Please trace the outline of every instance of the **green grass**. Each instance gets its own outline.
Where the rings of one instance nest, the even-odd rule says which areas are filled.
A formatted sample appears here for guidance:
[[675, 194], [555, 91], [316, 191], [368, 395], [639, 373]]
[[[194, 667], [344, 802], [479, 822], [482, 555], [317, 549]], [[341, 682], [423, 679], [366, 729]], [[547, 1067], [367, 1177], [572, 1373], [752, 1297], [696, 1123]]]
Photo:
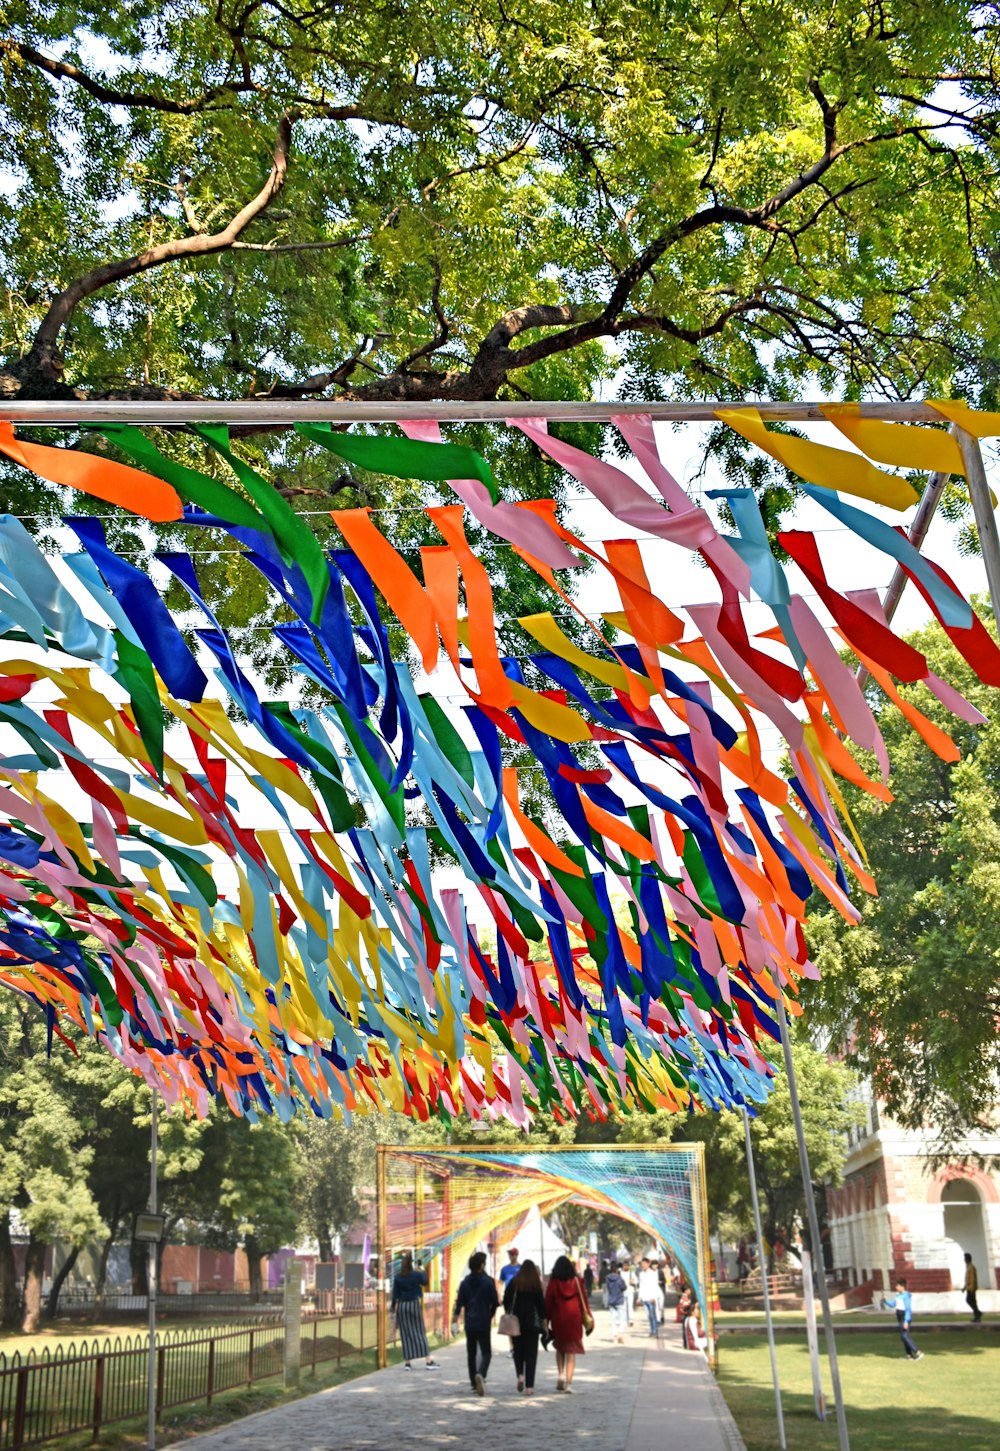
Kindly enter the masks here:
[[[866, 1307], [849, 1311], [834, 1311], [833, 1316], [836, 1328], [865, 1324], [876, 1325], [895, 1324], [890, 1313]], [[722, 1327], [739, 1326], [750, 1323], [763, 1326], [765, 1322], [765, 1314], [762, 1306], [747, 1305], [739, 1310], [724, 1308], [715, 1315], [716, 1324]], [[936, 1323], [970, 1324], [971, 1318], [967, 1310], [960, 1313], [928, 1313], [920, 1315], [920, 1320]], [[772, 1311], [772, 1320], [777, 1325], [805, 1325], [805, 1313], [803, 1309]], [[821, 1323], [821, 1311], [817, 1302], [816, 1312], [817, 1322]]]
[[[65, 1348], [86, 1341], [101, 1341], [102, 1348], [106, 1339], [116, 1347], [129, 1338], [147, 1335], [148, 1321], [137, 1318], [133, 1321], [109, 1323], [103, 1322], [95, 1323], [79, 1319], [66, 1319], [44, 1324], [37, 1332], [30, 1334], [18, 1332], [0, 1334], [0, 1354], [10, 1357], [18, 1351], [23, 1355], [32, 1349], [39, 1353], [46, 1347], [52, 1352], [59, 1347]], [[205, 1317], [183, 1319], [164, 1319], [157, 1324], [158, 1333], [174, 1329], [188, 1330], [232, 1327], [232, 1321], [214, 1320]]]
[[[913, 1336], [925, 1355], [919, 1364], [905, 1361], [895, 1333], [856, 1334], [839, 1338], [837, 1345], [852, 1451], [996, 1451], [1000, 1444], [1000, 1339], [991, 1335], [942, 1331], [921, 1335], [917, 1325]], [[723, 1336], [719, 1356], [719, 1384], [750, 1451], [779, 1451], [767, 1341], [765, 1336]], [[808, 1351], [805, 1339], [783, 1338], [776, 1342], [788, 1451], [837, 1451], [838, 1437], [826, 1360], [822, 1358], [824, 1388], [828, 1403], [828, 1421], [824, 1424], [815, 1419]]]

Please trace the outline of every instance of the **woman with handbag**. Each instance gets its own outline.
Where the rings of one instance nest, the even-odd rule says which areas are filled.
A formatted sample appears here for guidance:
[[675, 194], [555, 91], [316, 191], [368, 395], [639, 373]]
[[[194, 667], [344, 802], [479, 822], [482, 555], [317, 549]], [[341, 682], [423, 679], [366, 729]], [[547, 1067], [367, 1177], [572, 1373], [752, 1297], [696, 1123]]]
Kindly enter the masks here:
[[540, 1335], [544, 1327], [545, 1311], [542, 1283], [537, 1267], [532, 1260], [524, 1260], [517, 1275], [509, 1280], [504, 1291], [503, 1312], [498, 1327], [499, 1333], [511, 1336], [518, 1391], [533, 1396]]
[[569, 1257], [561, 1256], [555, 1261], [545, 1294], [545, 1314], [551, 1325], [557, 1360], [557, 1392], [571, 1392], [576, 1356], [584, 1353], [583, 1336], [591, 1334], [594, 1328], [594, 1320], [589, 1307], [583, 1283]]

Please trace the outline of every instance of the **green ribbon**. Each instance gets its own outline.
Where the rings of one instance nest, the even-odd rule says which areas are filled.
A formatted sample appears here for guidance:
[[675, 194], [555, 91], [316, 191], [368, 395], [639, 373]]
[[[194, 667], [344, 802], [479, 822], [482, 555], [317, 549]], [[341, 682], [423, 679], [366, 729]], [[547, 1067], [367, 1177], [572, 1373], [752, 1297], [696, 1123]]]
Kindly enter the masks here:
[[312, 597], [311, 621], [315, 624], [319, 623], [329, 583], [328, 565], [323, 550], [311, 528], [295, 512], [275, 487], [233, 454], [230, 449], [228, 427], [199, 425], [192, 430], [201, 437], [225, 459], [258, 508], [286, 561], [296, 563], [304, 575]]
[[330, 424], [295, 423], [295, 431], [345, 460], [372, 472], [416, 480], [447, 481], [451, 479], [477, 479], [485, 485], [493, 502], [499, 502], [499, 490], [488, 462], [481, 454], [467, 446], [380, 435], [354, 435], [334, 432]]
[[171, 484], [184, 500], [237, 526], [269, 533], [264, 516], [247, 500], [228, 485], [186, 465], [177, 462], [164, 456], [143, 433], [130, 425], [85, 425], [107, 438], [148, 472]]
[[127, 690], [131, 701], [135, 722], [158, 779], [162, 784], [164, 759], [164, 724], [163, 711], [156, 686], [153, 668], [148, 654], [116, 629], [114, 635], [118, 664], [113, 677]]

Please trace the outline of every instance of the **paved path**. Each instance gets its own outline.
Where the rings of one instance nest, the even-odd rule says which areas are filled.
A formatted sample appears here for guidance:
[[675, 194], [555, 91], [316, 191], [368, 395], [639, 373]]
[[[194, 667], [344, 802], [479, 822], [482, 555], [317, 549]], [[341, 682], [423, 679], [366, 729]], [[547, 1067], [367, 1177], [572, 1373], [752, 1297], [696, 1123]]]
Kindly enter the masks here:
[[555, 1393], [554, 1354], [541, 1352], [535, 1397], [519, 1395], [505, 1341], [494, 1335], [495, 1351], [485, 1399], [476, 1397], [468, 1389], [464, 1343], [438, 1352], [439, 1371], [395, 1366], [182, 1442], [184, 1451], [449, 1451], [487, 1445], [528, 1447], [546, 1451], [661, 1451], [667, 1435], [671, 1444], [706, 1451], [746, 1451], [709, 1369], [700, 1355], [681, 1350], [671, 1324], [665, 1337], [651, 1348], [645, 1336], [633, 1336], [623, 1348], [602, 1340], [604, 1315], [598, 1315], [598, 1329], [579, 1362], [572, 1396]]

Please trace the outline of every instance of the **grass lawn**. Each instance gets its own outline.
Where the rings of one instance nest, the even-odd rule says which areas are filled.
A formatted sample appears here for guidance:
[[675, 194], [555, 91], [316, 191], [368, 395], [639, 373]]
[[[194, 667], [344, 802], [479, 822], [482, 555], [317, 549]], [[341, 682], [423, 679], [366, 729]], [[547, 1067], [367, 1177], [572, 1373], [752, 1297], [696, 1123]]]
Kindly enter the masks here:
[[[925, 1358], [918, 1364], [904, 1360], [895, 1334], [856, 1334], [838, 1338], [837, 1345], [852, 1451], [996, 1451], [1000, 1444], [1000, 1338], [942, 1331], [921, 1335], [918, 1323], [913, 1335]], [[724, 1336], [720, 1345], [719, 1384], [750, 1451], [778, 1451], [774, 1401], [766, 1336]], [[828, 1421], [823, 1425], [814, 1416], [808, 1348], [803, 1339], [778, 1339], [777, 1350], [788, 1451], [837, 1451], [838, 1438], [826, 1359], [822, 1358], [824, 1386], [828, 1402]]]
[[[890, 1313], [869, 1307], [854, 1310], [833, 1312], [835, 1328], [866, 1323], [876, 1325], [895, 1324]], [[749, 1323], [764, 1325], [765, 1313], [762, 1306], [755, 1307], [747, 1306], [739, 1310], [723, 1308], [714, 1315], [718, 1326], [738, 1326]], [[774, 1325], [805, 1325], [805, 1313], [803, 1309], [771, 1311]], [[956, 1313], [933, 1313], [921, 1315], [920, 1319], [941, 1323], [970, 1324], [971, 1317], [968, 1312]], [[822, 1324], [822, 1313], [818, 1301], [816, 1307], [817, 1324]]]
[[[28, 1335], [17, 1332], [0, 1335], [0, 1355], [12, 1356], [16, 1351], [23, 1355], [32, 1349], [39, 1352], [47, 1346], [50, 1351], [87, 1341], [110, 1341], [114, 1347], [131, 1337], [147, 1335], [148, 1321], [137, 1318], [134, 1322], [98, 1323], [75, 1319], [58, 1320], [46, 1324], [35, 1333]], [[232, 1322], [221, 1318], [217, 1321], [206, 1317], [193, 1317], [189, 1319], [166, 1319], [158, 1322], [157, 1332], [180, 1328], [188, 1330], [202, 1327], [231, 1328]]]

